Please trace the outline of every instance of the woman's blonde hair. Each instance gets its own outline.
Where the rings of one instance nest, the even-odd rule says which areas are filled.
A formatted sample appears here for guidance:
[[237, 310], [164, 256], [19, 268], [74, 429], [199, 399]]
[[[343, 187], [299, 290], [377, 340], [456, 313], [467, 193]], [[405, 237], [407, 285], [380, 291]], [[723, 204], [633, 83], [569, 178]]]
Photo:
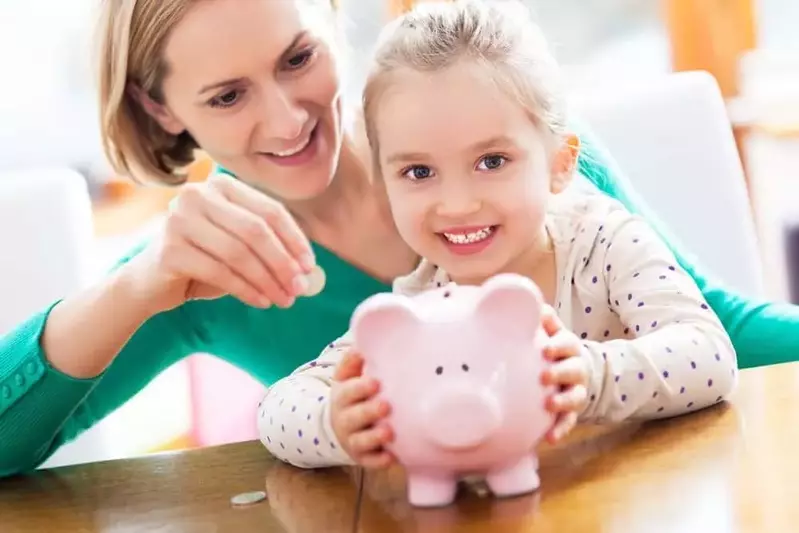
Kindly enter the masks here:
[[379, 149], [374, 121], [380, 98], [396, 73], [405, 70], [420, 72], [435, 72], [451, 66], [464, 59], [476, 62], [484, 67], [498, 87], [520, 103], [535, 123], [558, 138], [566, 131], [566, 121], [564, 105], [562, 101], [558, 66], [538, 25], [533, 21], [531, 12], [518, 0], [456, 0], [449, 2], [421, 4], [389, 24], [379, 38], [372, 68], [367, 79], [363, 95], [364, 115], [367, 136], [372, 151], [374, 168], [379, 171]]
[[[169, 185], [181, 184], [186, 178], [180, 171], [194, 161], [198, 144], [187, 131], [176, 136], [165, 131], [142, 107], [132, 93], [132, 86], [157, 103], [163, 103], [162, 83], [169, 70], [163, 56], [165, 44], [173, 29], [197, 0], [103, 0], [97, 35], [98, 54], [99, 100], [102, 141], [105, 154], [115, 171], [138, 180], [150, 180]], [[302, 0], [305, 4], [326, 5], [335, 9], [338, 0]]]

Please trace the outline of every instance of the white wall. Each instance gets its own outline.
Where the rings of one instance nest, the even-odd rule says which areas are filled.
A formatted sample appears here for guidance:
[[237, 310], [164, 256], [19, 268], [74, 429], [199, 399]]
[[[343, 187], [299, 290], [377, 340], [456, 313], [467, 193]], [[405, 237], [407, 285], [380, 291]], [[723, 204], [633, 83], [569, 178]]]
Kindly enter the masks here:
[[99, 133], [89, 54], [93, 28], [95, 0], [0, 0], [0, 65], [2, 69], [2, 82], [0, 86], [0, 170], [27, 166], [31, 164], [62, 164], [99, 178], [109, 173], [101, 152]]

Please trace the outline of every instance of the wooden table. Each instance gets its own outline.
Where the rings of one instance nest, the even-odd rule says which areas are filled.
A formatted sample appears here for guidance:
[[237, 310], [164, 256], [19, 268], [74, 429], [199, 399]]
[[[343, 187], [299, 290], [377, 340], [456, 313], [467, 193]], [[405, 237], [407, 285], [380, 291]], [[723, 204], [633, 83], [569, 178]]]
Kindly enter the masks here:
[[[3, 533], [80, 532], [127, 533], [153, 531], [161, 533], [329, 533], [456, 532], [529, 533], [540, 532], [667, 533], [790, 532], [799, 524], [799, 455], [799, 363], [742, 371], [740, 386], [731, 404], [663, 422], [602, 429], [580, 429], [565, 445], [541, 450], [542, 489], [536, 494], [503, 501], [479, 496], [478, 492], [466, 488], [455, 506], [437, 510], [414, 510], [405, 503], [403, 478], [400, 471], [366, 475], [361, 508], [357, 509], [357, 471], [300, 471], [270, 460], [259, 443], [247, 443], [174, 454], [64, 468], [0, 482], [0, 529]], [[266, 489], [270, 500], [247, 508], [232, 508], [228, 500], [238, 492]]]

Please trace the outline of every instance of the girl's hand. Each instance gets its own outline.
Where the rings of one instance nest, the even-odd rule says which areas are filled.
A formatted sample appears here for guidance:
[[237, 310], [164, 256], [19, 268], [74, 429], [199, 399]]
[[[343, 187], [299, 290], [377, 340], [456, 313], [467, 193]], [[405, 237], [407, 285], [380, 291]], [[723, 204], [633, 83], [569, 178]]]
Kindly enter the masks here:
[[363, 360], [359, 355], [349, 352], [337, 366], [331, 393], [331, 419], [332, 427], [341, 446], [348, 455], [359, 464], [367, 468], [386, 468], [394, 462], [394, 457], [383, 448], [394, 437], [391, 429], [383, 420], [389, 413], [389, 407], [387, 403], [376, 398], [380, 386], [376, 380], [362, 376]]
[[220, 297], [229, 294], [252, 306], [268, 307], [272, 304], [288, 308], [308, 287], [304, 275], [310, 273], [314, 260], [310, 243], [283, 205], [244, 183], [229, 176], [219, 174], [212, 176], [206, 182], [186, 184], [173, 203], [161, 234], [140, 254], [135, 257], [123, 268], [143, 301], [151, 302], [153, 312], [164, 311], [178, 306], [190, 299]]
[[558, 391], [547, 400], [547, 409], [558, 417], [547, 435], [547, 440], [554, 444], [567, 435], [576, 425], [579, 411], [583, 408], [587, 400], [588, 365], [581, 356], [582, 344], [575, 334], [566, 328], [549, 305], [542, 315], [543, 326], [549, 337], [549, 341], [544, 350], [545, 356], [554, 364], [542, 374], [542, 383], [547, 386], [555, 385]]

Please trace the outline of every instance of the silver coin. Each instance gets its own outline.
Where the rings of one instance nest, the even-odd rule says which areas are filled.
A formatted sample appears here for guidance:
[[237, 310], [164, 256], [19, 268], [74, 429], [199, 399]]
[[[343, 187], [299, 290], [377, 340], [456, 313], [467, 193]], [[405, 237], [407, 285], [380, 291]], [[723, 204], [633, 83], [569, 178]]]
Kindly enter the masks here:
[[315, 266], [311, 272], [306, 277], [309, 286], [305, 292], [305, 296], [311, 297], [317, 295], [324, 289], [326, 282], [326, 274], [319, 266]]
[[253, 491], [239, 494], [231, 498], [231, 504], [234, 506], [247, 506], [255, 504], [260, 502], [266, 499], [267, 495], [264, 491]]

